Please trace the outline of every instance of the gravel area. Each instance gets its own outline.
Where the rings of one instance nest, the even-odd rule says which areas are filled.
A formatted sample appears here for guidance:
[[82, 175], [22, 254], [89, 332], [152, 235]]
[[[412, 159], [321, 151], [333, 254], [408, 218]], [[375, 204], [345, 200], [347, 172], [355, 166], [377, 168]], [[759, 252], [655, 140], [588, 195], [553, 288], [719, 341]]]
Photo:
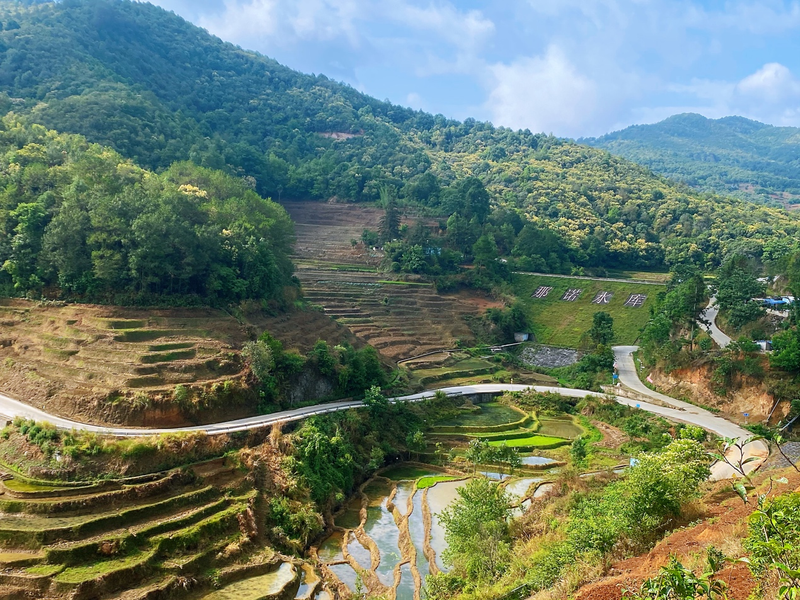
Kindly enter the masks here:
[[521, 359], [526, 365], [539, 367], [552, 368], [567, 366], [577, 363], [580, 357], [578, 350], [541, 345], [525, 347], [520, 356]]
[[[776, 449], [773, 449], [769, 458], [764, 465], [763, 469], [777, 469], [791, 466]], [[796, 464], [800, 467], [800, 442], [786, 442], [781, 446], [783, 450], [791, 459]]]

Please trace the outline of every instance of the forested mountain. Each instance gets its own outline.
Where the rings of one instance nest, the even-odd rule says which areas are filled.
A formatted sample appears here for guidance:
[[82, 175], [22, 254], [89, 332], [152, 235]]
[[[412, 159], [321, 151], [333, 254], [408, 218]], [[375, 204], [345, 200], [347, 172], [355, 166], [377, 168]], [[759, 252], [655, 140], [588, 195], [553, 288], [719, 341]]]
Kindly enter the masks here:
[[229, 303], [251, 298], [283, 304], [286, 285], [292, 287], [292, 266], [289, 256], [293, 235], [292, 224], [283, 207], [261, 198], [238, 178], [187, 163], [176, 163], [160, 175], [141, 169], [109, 148], [87, 143], [81, 136], [58, 134], [39, 125], [26, 125], [7, 115], [0, 125], [0, 295], [26, 294], [132, 303], [173, 298], [173, 302]]
[[688, 113], [673, 116], [656, 124], [634, 126], [596, 138], [579, 140], [646, 166], [659, 173], [705, 191], [734, 195], [746, 199], [778, 206], [800, 202], [800, 128], [776, 127], [740, 117], [727, 117], [715, 120]]
[[[733, 251], [770, 259], [793, 244], [799, 222], [784, 213], [696, 192], [652, 174], [649, 170], [596, 149], [528, 131], [514, 131], [471, 120], [462, 123], [378, 101], [325, 77], [300, 74], [262, 56], [223, 42], [175, 15], [148, 4], [119, 0], [72, 0], [26, 3], [4, 0], [0, 2], [0, 84], [7, 93], [5, 109], [59, 131], [83, 134], [92, 142], [105, 143], [143, 167], [159, 171], [182, 159], [245, 178], [263, 197], [376, 201], [382, 188], [396, 188], [399, 200], [424, 205], [436, 214], [458, 213], [446, 228], [456, 250], [469, 256], [479, 237], [488, 235], [485, 254], [513, 252], [531, 259], [530, 265], [558, 270], [575, 266], [652, 267], [684, 260], [713, 265]], [[484, 185], [492, 201], [493, 215], [475, 214], [470, 206], [483, 196]], [[526, 220], [536, 223], [522, 243], [517, 239]]]

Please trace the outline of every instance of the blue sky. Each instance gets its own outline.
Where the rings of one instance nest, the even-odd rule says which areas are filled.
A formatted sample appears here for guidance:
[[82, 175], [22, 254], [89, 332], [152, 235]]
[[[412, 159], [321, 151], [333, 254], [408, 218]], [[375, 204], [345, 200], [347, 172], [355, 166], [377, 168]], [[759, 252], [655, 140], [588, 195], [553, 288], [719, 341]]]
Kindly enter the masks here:
[[574, 0], [154, 0], [156, 4], [173, 11], [223, 39], [264, 54], [300, 71], [326, 74], [375, 97], [459, 119], [471, 117], [501, 125], [572, 137], [595, 136], [636, 123], [651, 123], [681, 112], [697, 112], [710, 117], [740, 115], [777, 125], [800, 126], [800, 1]]

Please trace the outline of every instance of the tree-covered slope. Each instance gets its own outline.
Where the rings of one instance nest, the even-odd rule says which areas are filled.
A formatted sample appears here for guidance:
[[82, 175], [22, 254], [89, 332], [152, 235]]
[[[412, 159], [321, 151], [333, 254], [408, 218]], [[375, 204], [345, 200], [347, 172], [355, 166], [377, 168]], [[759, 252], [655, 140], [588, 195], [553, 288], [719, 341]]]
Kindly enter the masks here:
[[173, 298], [173, 302], [224, 303], [252, 299], [284, 304], [286, 286], [293, 286], [290, 254], [293, 235], [292, 224], [283, 207], [260, 197], [238, 178], [188, 163], [177, 163], [159, 175], [140, 168], [114, 151], [75, 135], [59, 134], [40, 125], [27, 125], [8, 115], [0, 123], [0, 294], [63, 297], [93, 301], [144, 302]]
[[647, 166], [657, 172], [702, 190], [734, 195], [742, 198], [781, 206], [787, 201], [800, 202], [800, 128], [776, 127], [739, 117], [728, 117], [715, 120], [696, 114], [679, 114], [655, 124], [634, 126], [596, 138], [580, 141], [602, 148], [627, 159]]
[[[604, 151], [528, 131], [514, 131], [471, 120], [459, 122], [381, 102], [325, 77], [299, 74], [267, 58], [227, 44], [173, 14], [151, 5], [123, 0], [71, 0], [30, 4], [0, 0], [0, 84], [7, 93], [6, 109], [57, 130], [83, 134], [91, 141], [106, 144], [144, 167], [158, 171], [181, 159], [246, 178], [263, 197], [376, 201], [383, 186], [395, 187], [401, 200], [428, 206], [437, 214], [460, 213], [447, 232], [458, 250], [470, 256], [473, 243], [483, 234], [492, 234], [500, 252], [536, 253], [540, 265], [554, 253], [564, 269], [573, 266], [652, 267], [687, 259], [714, 265], [734, 250], [760, 256], [793, 242], [798, 222], [786, 214], [694, 192]], [[509, 209], [486, 222], [486, 214], [475, 215], [470, 207], [482, 193], [469, 178], [477, 177], [490, 193], [493, 208]], [[538, 223], [522, 245], [517, 241], [525, 219]]]

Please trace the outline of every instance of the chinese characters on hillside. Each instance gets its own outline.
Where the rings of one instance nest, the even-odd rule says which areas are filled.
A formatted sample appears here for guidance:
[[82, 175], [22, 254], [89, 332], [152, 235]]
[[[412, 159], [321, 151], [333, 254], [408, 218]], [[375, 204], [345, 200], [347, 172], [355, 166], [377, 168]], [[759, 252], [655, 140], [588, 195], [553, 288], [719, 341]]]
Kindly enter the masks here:
[[541, 299], [546, 298], [553, 289], [553, 287], [543, 286], [539, 286], [536, 290], [532, 295], [532, 298]]
[[597, 293], [592, 301], [593, 304], [600, 304], [604, 305], [609, 304], [614, 293], [602, 291]]
[[623, 305], [627, 307], [638, 308], [642, 307], [647, 298], [647, 295], [641, 294], [631, 294], [628, 299]]
[[[646, 294], [632, 293], [628, 297], [624, 304], [625, 307], [634, 308], [642, 308], [648, 296]], [[604, 291], [599, 291], [594, 296], [590, 303], [597, 305], [608, 305], [614, 296], [614, 292]], [[561, 297], [561, 301], [570, 302], [575, 302], [581, 295], [584, 289], [576, 288], [568, 288]], [[551, 286], [539, 286], [530, 296], [534, 299], [544, 299], [548, 297], [554, 288]]]

